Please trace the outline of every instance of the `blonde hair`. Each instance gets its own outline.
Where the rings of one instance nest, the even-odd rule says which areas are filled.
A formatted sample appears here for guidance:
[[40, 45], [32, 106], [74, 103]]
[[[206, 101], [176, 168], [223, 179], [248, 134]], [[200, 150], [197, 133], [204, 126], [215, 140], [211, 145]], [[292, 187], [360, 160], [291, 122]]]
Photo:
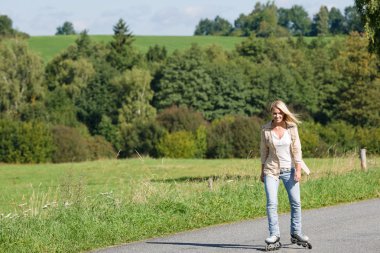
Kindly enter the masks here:
[[290, 111], [284, 102], [280, 100], [273, 101], [270, 107], [270, 111], [273, 112], [273, 109], [276, 108], [283, 112], [284, 114], [284, 121], [289, 124], [290, 123], [299, 124], [302, 122], [298, 119], [298, 115], [295, 114]]

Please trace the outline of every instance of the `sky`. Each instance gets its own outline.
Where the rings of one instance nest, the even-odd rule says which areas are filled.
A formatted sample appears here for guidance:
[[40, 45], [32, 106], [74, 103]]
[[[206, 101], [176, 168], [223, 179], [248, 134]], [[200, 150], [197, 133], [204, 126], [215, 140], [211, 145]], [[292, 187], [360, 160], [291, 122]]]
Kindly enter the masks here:
[[[214, 19], [218, 15], [233, 23], [242, 13], [247, 15], [253, 10], [256, 0], [149, 0], [27, 0], [0, 0], [0, 15], [6, 15], [12, 19], [14, 28], [20, 31], [25, 32], [32, 36], [45, 35], [54, 35], [58, 28], [66, 21], [73, 23], [75, 31], [79, 32], [85, 29], [91, 34], [113, 34], [112, 28], [121, 17], [126, 22], [130, 30], [135, 35], [193, 35], [196, 26], [202, 18]], [[318, 12], [321, 5], [339, 8], [344, 14], [344, 8], [354, 4], [354, 0], [274, 0], [277, 7], [289, 8], [294, 5], [302, 5], [311, 17]], [[266, 0], [261, 0], [260, 3], [266, 3]]]

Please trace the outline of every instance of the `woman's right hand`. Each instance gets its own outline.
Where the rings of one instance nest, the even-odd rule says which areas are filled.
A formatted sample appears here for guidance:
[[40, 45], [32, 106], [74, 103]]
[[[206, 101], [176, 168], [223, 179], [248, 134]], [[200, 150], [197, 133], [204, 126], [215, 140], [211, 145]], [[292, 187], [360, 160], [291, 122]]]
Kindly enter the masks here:
[[264, 178], [265, 176], [264, 171], [265, 165], [263, 164], [261, 164], [261, 174], [260, 178], [263, 183], [264, 183]]

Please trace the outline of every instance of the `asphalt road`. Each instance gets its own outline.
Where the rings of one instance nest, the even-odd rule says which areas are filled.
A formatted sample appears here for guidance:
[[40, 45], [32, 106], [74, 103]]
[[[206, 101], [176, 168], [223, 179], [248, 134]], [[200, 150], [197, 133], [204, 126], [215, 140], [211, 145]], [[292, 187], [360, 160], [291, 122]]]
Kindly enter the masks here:
[[[310, 241], [313, 247], [311, 250], [290, 243], [289, 229], [290, 219], [289, 214], [280, 215], [280, 224], [282, 248], [275, 252], [321, 252], [325, 253], [330, 252], [380, 252], [380, 198], [376, 199], [348, 204], [344, 204], [332, 207], [303, 211], [303, 227], [304, 233], [310, 237]], [[246, 253], [251, 252], [265, 251], [265, 243], [264, 241], [267, 236], [267, 218], [261, 218], [230, 224], [220, 225], [192, 231], [180, 233], [165, 237], [151, 239], [139, 242], [133, 243], [92, 251], [98, 253], [175, 253], [179, 252], [194, 253], [205, 253], [216, 252], [220, 253], [235, 252], [242, 252]]]

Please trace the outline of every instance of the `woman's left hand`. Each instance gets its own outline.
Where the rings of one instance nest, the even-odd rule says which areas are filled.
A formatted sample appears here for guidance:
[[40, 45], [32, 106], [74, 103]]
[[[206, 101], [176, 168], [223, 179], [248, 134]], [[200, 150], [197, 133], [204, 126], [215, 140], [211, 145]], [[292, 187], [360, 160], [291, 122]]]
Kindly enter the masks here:
[[294, 179], [297, 183], [298, 182], [301, 180], [301, 169], [297, 169], [295, 170]]

